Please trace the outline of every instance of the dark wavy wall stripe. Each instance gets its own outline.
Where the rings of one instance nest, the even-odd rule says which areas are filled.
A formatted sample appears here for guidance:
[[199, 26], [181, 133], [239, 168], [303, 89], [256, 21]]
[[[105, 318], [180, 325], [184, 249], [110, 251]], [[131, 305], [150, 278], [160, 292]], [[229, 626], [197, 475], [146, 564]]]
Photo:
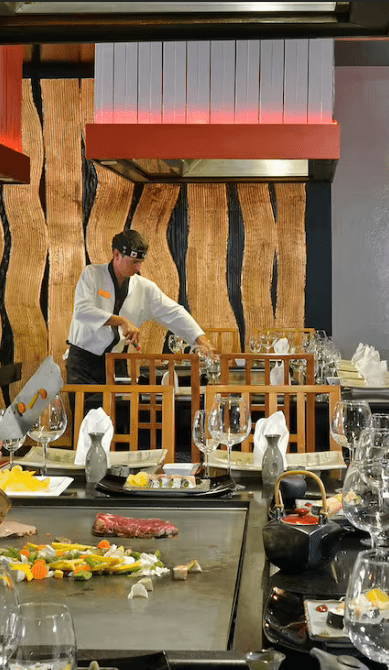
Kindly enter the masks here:
[[83, 229], [85, 244], [86, 264], [90, 264], [90, 260], [86, 245], [86, 232], [91, 211], [95, 200], [98, 183], [98, 179], [96, 169], [92, 161], [86, 159], [85, 152], [85, 143], [83, 138], [81, 138], [82, 164], [83, 188], [82, 196], [83, 200], [82, 204], [83, 208]]
[[189, 312], [190, 310], [186, 290], [186, 260], [188, 245], [188, 213], [187, 190], [186, 184], [181, 186], [176, 205], [172, 213], [171, 219], [167, 231], [167, 240], [173, 259], [176, 264], [180, 282], [178, 302], [184, 306]]
[[274, 255], [273, 270], [271, 282], [271, 299], [273, 311], [273, 315], [275, 319], [276, 314], [277, 302], [278, 278], [278, 263], [277, 254], [275, 253]]
[[277, 221], [277, 216], [278, 212], [277, 207], [277, 197], [276, 195], [275, 184], [271, 182], [267, 184], [269, 185], [268, 186], [270, 201], [273, 211], [274, 219], [276, 223]]
[[133, 195], [131, 205], [125, 226], [125, 229], [131, 228], [132, 224], [133, 217], [143, 192], [144, 184], [135, 183], [133, 191]]
[[0, 217], [3, 228], [4, 242], [4, 251], [0, 266], [0, 311], [2, 327], [2, 334], [0, 352], [0, 360], [2, 365], [11, 364], [14, 360], [14, 343], [12, 330], [5, 307], [5, 300], [6, 278], [9, 265], [10, 254], [12, 242], [8, 219], [4, 208], [3, 191], [3, 186], [0, 184]]
[[332, 256], [331, 233], [331, 183], [319, 182], [306, 184], [306, 204], [305, 223], [306, 229], [307, 263], [305, 309], [305, 323], [307, 327], [314, 327], [318, 329], [324, 329], [328, 334], [332, 334]]
[[245, 334], [245, 323], [241, 287], [241, 282], [243, 259], [245, 240], [245, 232], [242, 212], [238, 196], [236, 184], [231, 183], [227, 185], [227, 194], [229, 225], [229, 232], [227, 248], [227, 287], [229, 299], [232, 308], [239, 328], [241, 348], [244, 352]]

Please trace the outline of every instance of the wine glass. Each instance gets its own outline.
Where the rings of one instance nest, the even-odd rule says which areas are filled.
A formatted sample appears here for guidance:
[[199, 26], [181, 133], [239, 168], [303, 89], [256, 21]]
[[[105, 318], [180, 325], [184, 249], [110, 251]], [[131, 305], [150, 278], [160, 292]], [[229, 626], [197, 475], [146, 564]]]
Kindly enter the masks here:
[[[14, 453], [24, 444], [26, 436], [22, 436], [24, 437], [11, 439], [12, 438], [2, 439], [0, 445], [8, 450], [10, 454], [9, 468], [12, 469], [14, 465]], [[4, 415], [7, 409], [2, 409], [0, 412], [0, 421]]]
[[349, 449], [349, 460], [352, 460], [360, 436], [363, 429], [369, 426], [371, 422], [371, 411], [367, 401], [361, 400], [343, 400], [336, 403], [333, 415], [331, 419], [331, 435], [336, 442], [343, 448]]
[[347, 471], [343, 485], [342, 494], [343, 513], [350, 523], [359, 529], [369, 533], [372, 547], [387, 546], [389, 525], [389, 503], [388, 496], [384, 494], [388, 491], [389, 469], [389, 461], [381, 458], [356, 458], [351, 463]]
[[204, 453], [205, 457], [205, 479], [210, 479], [209, 462], [209, 454], [217, 448], [219, 441], [214, 438], [207, 438], [207, 433], [206, 410], [196, 410], [194, 418], [192, 432], [193, 439], [198, 449]]
[[389, 551], [380, 549], [360, 552], [357, 558], [351, 575], [348, 582], [345, 603], [345, 627], [351, 641], [358, 650], [371, 660], [385, 664], [389, 669], [389, 621], [388, 614], [389, 590]]
[[230, 395], [223, 397], [219, 394], [217, 394], [209, 416], [208, 427], [210, 434], [217, 440], [227, 446], [227, 470], [228, 474], [231, 479], [231, 449], [233, 444], [238, 444], [247, 438], [251, 430], [251, 418], [249, 408], [245, 399], [240, 396]]
[[76, 670], [77, 657], [76, 640], [72, 617], [67, 605], [42, 601], [23, 603], [19, 605], [9, 618], [8, 625], [10, 642], [9, 670], [18, 670], [25, 668], [29, 670], [36, 670], [44, 668], [55, 668], [55, 670]]
[[371, 419], [371, 425], [373, 428], [388, 429], [389, 429], [389, 414], [381, 413], [373, 413]]
[[206, 356], [205, 366], [206, 374], [209, 381], [213, 384], [220, 383], [221, 367], [220, 357], [216, 354], [213, 356]]
[[11, 576], [11, 572], [5, 559], [0, 559], [0, 650], [0, 668], [7, 668], [7, 664], [9, 645], [7, 624], [10, 612], [14, 610], [19, 604], [18, 593]]
[[30, 429], [27, 434], [36, 441], [41, 443], [43, 448], [43, 463], [41, 467], [42, 474], [47, 474], [47, 448], [49, 443], [58, 439], [65, 432], [67, 425], [67, 418], [65, 408], [61, 397], [58, 393], [50, 402], [40, 416], [37, 421]]
[[184, 341], [179, 337], [176, 335], [172, 333], [171, 335], [170, 333], [168, 340], [168, 344], [170, 351], [174, 354], [176, 354], [182, 352], [185, 347]]

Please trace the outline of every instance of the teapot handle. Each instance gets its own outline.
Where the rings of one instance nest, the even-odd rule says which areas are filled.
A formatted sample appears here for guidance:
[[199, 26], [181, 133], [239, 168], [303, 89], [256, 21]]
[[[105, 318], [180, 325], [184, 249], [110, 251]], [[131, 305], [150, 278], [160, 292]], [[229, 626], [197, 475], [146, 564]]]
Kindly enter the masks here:
[[314, 472], [302, 470], [289, 470], [280, 474], [276, 482], [275, 487], [275, 507], [281, 509], [282, 509], [283, 505], [281, 500], [279, 486], [281, 480], [290, 475], [307, 475], [311, 477], [318, 483], [322, 497], [323, 513], [324, 515], [328, 516], [327, 502], [326, 497], [326, 492], [323, 484], [321, 480]]

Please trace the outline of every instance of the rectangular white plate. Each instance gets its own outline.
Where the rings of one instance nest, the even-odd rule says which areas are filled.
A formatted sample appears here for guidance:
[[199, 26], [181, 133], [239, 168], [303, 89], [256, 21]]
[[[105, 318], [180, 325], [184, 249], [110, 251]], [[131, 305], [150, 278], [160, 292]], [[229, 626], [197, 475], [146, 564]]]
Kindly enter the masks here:
[[[287, 454], [286, 456], [289, 469], [295, 469], [300, 466], [306, 469], [314, 471], [319, 471], [342, 468], [346, 468], [341, 451], [324, 451], [322, 452]], [[261, 472], [261, 467], [254, 465], [254, 458], [253, 453], [241, 452], [236, 451], [231, 454], [231, 470], [254, 471]], [[210, 454], [209, 461], [210, 465], [214, 467], [227, 467], [227, 452], [218, 448]]]
[[[49, 477], [50, 481], [48, 488], [36, 491], [14, 491], [11, 489], [6, 488], [6, 494], [12, 498], [21, 497], [58, 497], [65, 491], [74, 480], [74, 477]], [[46, 478], [43, 476], [36, 477], [41, 481]]]
[[[161, 464], [165, 458], [167, 453], [167, 449], [157, 449], [153, 450], [125, 451], [110, 452], [110, 466], [117, 465], [127, 465], [131, 467], [147, 467]], [[64, 449], [49, 447], [48, 449], [47, 468], [56, 470], [83, 471], [85, 466], [74, 464], [75, 454], [75, 450]], [[23, 457], [19, 458], [15, 457], [15, 463], [25, 466], [41, 468], [43, 462], [42, 447], [35, 446]]]
[[348, 639], [347, 632], [343, 629], [337, 629], [326, 624], [326, 621], [328, 612], [319, 612], [315, 609], [321, 605], [326, 605], [328, 609], [335, 608], [339, 605], [339, 600], [304, 600], [304, 607], [309, 637], [314, 640], [317, 639], [323, 640], [324, 639]]

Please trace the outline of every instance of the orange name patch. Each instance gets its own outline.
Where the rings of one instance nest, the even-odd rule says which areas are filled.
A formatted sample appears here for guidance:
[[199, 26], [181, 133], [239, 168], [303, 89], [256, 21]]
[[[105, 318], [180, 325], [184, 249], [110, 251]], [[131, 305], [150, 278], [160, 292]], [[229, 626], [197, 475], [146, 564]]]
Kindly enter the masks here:
[[108, 299], [111, 297], [111, 293], [102, 289], [101, 288], [98, 292], [99, 295]]

